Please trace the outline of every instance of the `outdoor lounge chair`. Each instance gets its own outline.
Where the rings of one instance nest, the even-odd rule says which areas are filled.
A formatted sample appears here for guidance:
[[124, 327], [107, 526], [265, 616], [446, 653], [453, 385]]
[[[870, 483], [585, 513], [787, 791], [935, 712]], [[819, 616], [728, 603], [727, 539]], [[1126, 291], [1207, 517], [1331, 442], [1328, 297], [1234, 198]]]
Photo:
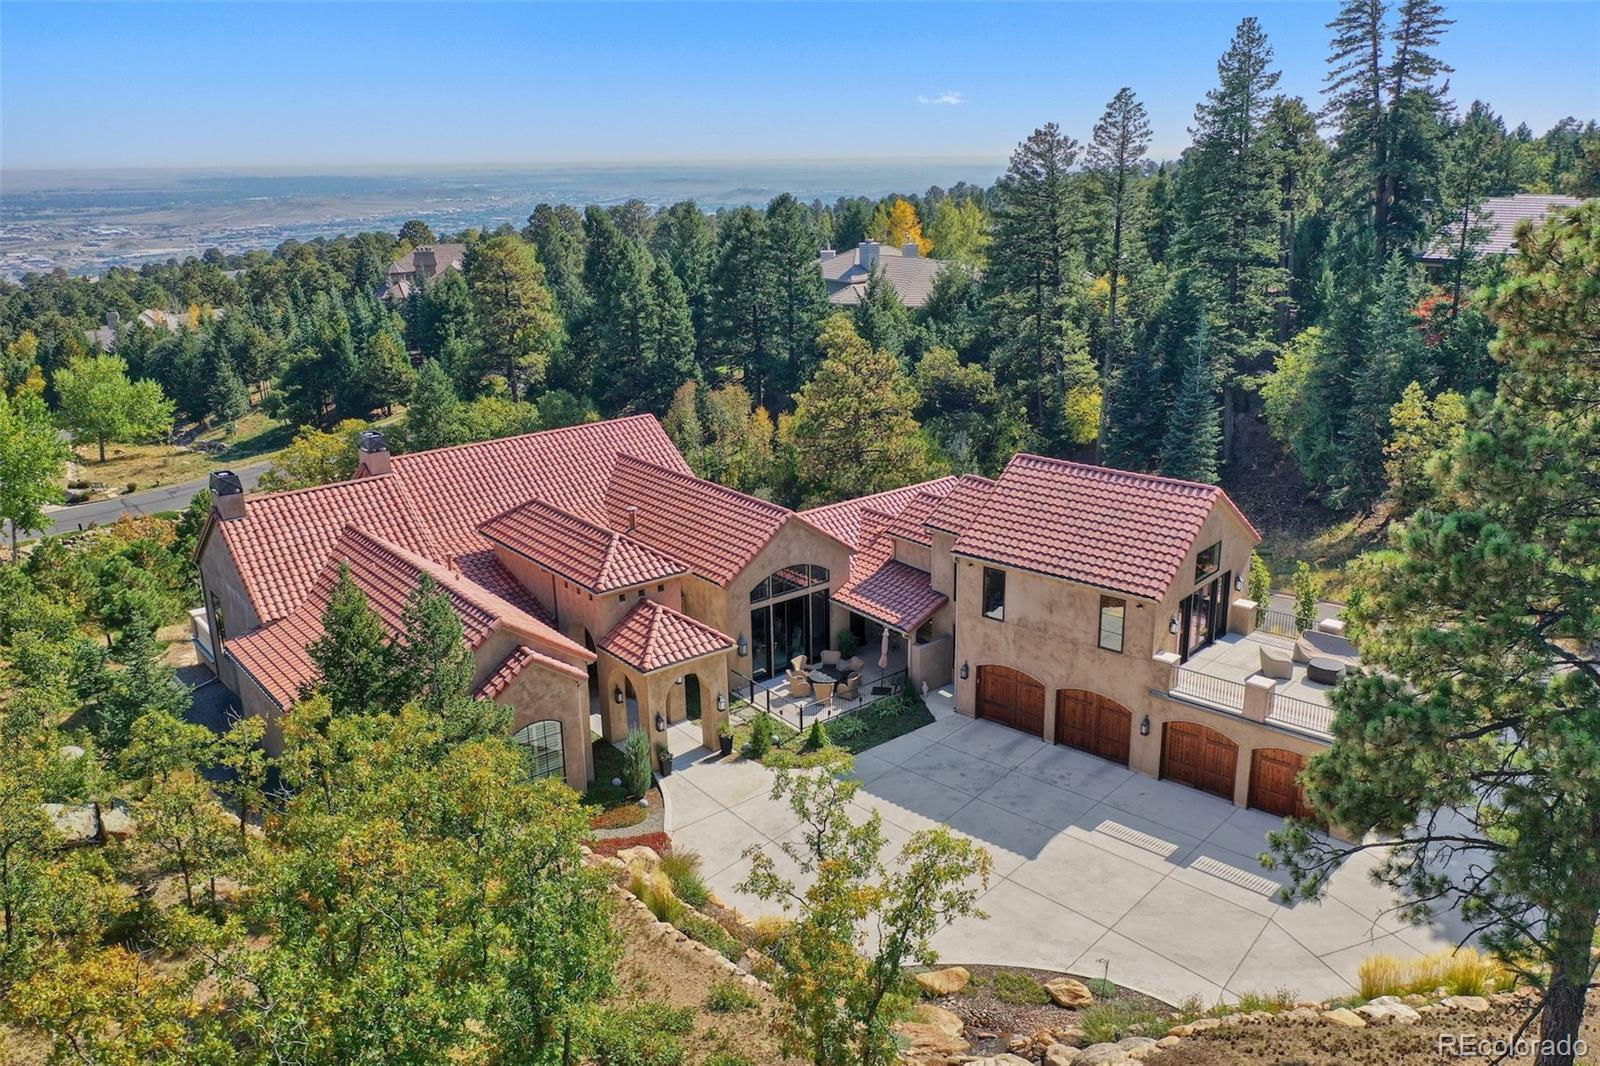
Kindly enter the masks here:
[[838, 698], [857, 701], [861, 699], [859, 691], [861, 680], [860, 672], [852, 672], [846, 679], [837, 686], [835, 694]]
[[804, 675], [808, 672], [808, 665], [803, 655], [793, 657], [790, 664], [790, 668], [793, 673]]
[[824, 666], [837, 666], [841, 660], [841, 653], [836, 650], [825, 650], [820, 653], [820, 663]]
[[1265, 677], [1276, 679], [1291, 679], [1293, 675], [1293, 660], [1291, 651], [1268, 647], [1264, 645], [1259, 648], [1260, 672]]
[[812, 686], [807, 677], [803, 674], [790, 671], [787, 675], [788, 689], [789, 695], [795, 698], [806, 699], [811, 697], [813, 693]]
[[865, 663], [859, 656], [852, 656], [846, 663], [847, 669], [851, 672], [859, 673], [864, 669]]
[[1333, 659], [1349, 667], [1359, 666], [1359, 656], [1353, 644], [1344, 637], [1314, 630], [1306, 630], [1295, 643], [1292, 658], [1295, 663], [1306, 664], [1313, 658]]

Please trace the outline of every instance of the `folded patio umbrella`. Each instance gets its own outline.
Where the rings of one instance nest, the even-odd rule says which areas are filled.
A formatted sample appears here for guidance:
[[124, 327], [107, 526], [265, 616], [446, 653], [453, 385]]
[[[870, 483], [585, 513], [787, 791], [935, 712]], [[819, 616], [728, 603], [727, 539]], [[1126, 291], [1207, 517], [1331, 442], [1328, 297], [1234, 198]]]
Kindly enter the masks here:
[[889, 663], [889, 653], [890, 633], [886, 626], [882, 631], [881, 649], [880, 656], [878, 663], [880, 669], [886, 669]]

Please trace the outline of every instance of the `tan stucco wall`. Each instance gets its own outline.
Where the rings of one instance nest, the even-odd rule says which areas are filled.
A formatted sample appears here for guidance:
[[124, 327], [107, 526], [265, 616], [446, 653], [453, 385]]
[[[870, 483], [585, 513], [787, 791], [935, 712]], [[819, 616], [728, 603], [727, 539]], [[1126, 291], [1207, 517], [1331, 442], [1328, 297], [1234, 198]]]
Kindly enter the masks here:
[[[640, 727], [649, 735], [653, 758], [656, 745], [667, 741], [667, 734], [655, 728], [655, 717], [658, 712], [664, 715], [669, 726], [686, 718], [686, 687], [677, 682], [692, 675], [698, 679], [701, 692], [701, 735], [704, 746], [714, 750], [718, 747], [719, 698], [726, 708], [729, 693], [727, 661], [733, 652], [703, 658], [645, 674], [605, 653], [601, 653], [598, 664], [600, 680], [600, 712], [603, 736], [610, 742], [623, 742], [629, 731], [626, 693], [630, 685], [635, 696]], [[622, 687], [625, 694], [623, 703], [616, 703], [615, 690]]]
[[641, 597], [656, 600], [678, 610], [683, 610], [682, 579], [675, 578], [621, 591], [602, 594], [594, 593], [505, 548], [496, 546], [496, 557], [534, 597], [556, 622], [561, 633], [581, 644], [586, 630], [597, 645], [626, 614]]
[[561, 723], [566, 783], [581, 793], [593, 779], [592, 747], [586, 682], [537, 666], [522, 672], [494, 701], [513, 710], [512, 733], [538, 721], [557, 721]]
[[241, 636], [259, 627], [260, 621], [246, 592], [236, 564], [219, 529], [214, 524], [205, 537], [198, 559], [208, 626], [214, 643], [213, 652], [218, 663], [218, 676], [225, 686], [243, 698], [241, 686], [250, 687], [248, 680], [240, 678], [237, 666], [221, 654], [221, 631], [213, 614], [212, 596], [216, 597], [221, 607], [228, 638]]
[[[722, 603], [716, 620], [696, 612], [697, 598], [685, 593], [686, 612], [732, 636], [736, 643], [742, 637], [749, 640], [750, 595], [755, 586], [776, 570], [800, 564], [814, 564], [826, 567], [830, 571], [829, 591], [837, 588], [846, 580], [851, 552], [846, 547], [803, 523], [790, 520], [726, 590], [720, 590]], [[728, 655], [729, 668], [750, 677], [751, 659], [749, 655], [741, 657], [735, 652]], [[830, 610], [830, 615], [837, 621], [839, 612]], [[836, 633], [839, 626], [835, 623], [830, 634]]]
[[[1146, 693], [1142, 711], [1136, 706], [1129, 765], [1131, 769], [1152, 777], [1159, 777], [1163, 726], [1171, 720], [1196, 723], [1226, 736], [1238, 745], [1233, 802], [1240, 806], [1247, 806], [1253, 750], [1257, 748], [1278, 748], [1309, 756], [1326, 750], [1327, 744], [1299, 734], [1250, 721], [1240, 716], [1197, 706], [1163, 696]], [[1139, 736], [1140, 714], [1147, 714], [1151, 721], [1150, 736]], [[1053, 706], [1047, 709], [1047, 717], [1053, 714]]]
[[892, 537], [894, 548], [894, 559], [921, 570], [930, 571], [932, 550], [929, 546], [920, 544], [900, 537]]

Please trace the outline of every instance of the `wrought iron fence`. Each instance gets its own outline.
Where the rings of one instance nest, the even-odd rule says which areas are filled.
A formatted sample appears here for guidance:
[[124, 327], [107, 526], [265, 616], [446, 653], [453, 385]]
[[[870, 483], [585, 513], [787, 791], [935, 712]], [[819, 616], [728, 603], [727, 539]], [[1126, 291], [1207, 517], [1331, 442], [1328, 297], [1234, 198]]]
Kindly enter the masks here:
[[1245, 687], [1241, 682], [1226, 679], [1180, 667], [1175, 672], [1173, 692], [1202, 700], [1226, 708], [1243, 711]]
[[1257, 627], [1259, 631], [1293, 640], [1300, 638], [1301, 630], [1296, 624], [1293, 612], [1268, 608], [1260, 618]]
[[1334, 712], [1332, 708], [1321, 704], [1279, 694], [1275, 695], [1269, 720], [1282, 724], [1326, 734], [1330, 732]]

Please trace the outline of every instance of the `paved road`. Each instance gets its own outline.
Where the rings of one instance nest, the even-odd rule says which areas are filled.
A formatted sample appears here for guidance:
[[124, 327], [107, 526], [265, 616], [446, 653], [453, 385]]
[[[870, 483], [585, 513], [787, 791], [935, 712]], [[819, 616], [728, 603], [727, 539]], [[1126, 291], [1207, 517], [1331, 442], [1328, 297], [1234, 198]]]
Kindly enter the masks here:
[[[53, 524], [44, 533], [56, 533], [112, 523], [126, 514], [142, 514], [182, 510], [196, 493], [207, 487], [208, 479], [203, 478], [106, 500], [52, 508], [47, 515]], [[247, 491], [255, 487], [260, 476], [271, 464], [267, 461], [234, 467]]]

